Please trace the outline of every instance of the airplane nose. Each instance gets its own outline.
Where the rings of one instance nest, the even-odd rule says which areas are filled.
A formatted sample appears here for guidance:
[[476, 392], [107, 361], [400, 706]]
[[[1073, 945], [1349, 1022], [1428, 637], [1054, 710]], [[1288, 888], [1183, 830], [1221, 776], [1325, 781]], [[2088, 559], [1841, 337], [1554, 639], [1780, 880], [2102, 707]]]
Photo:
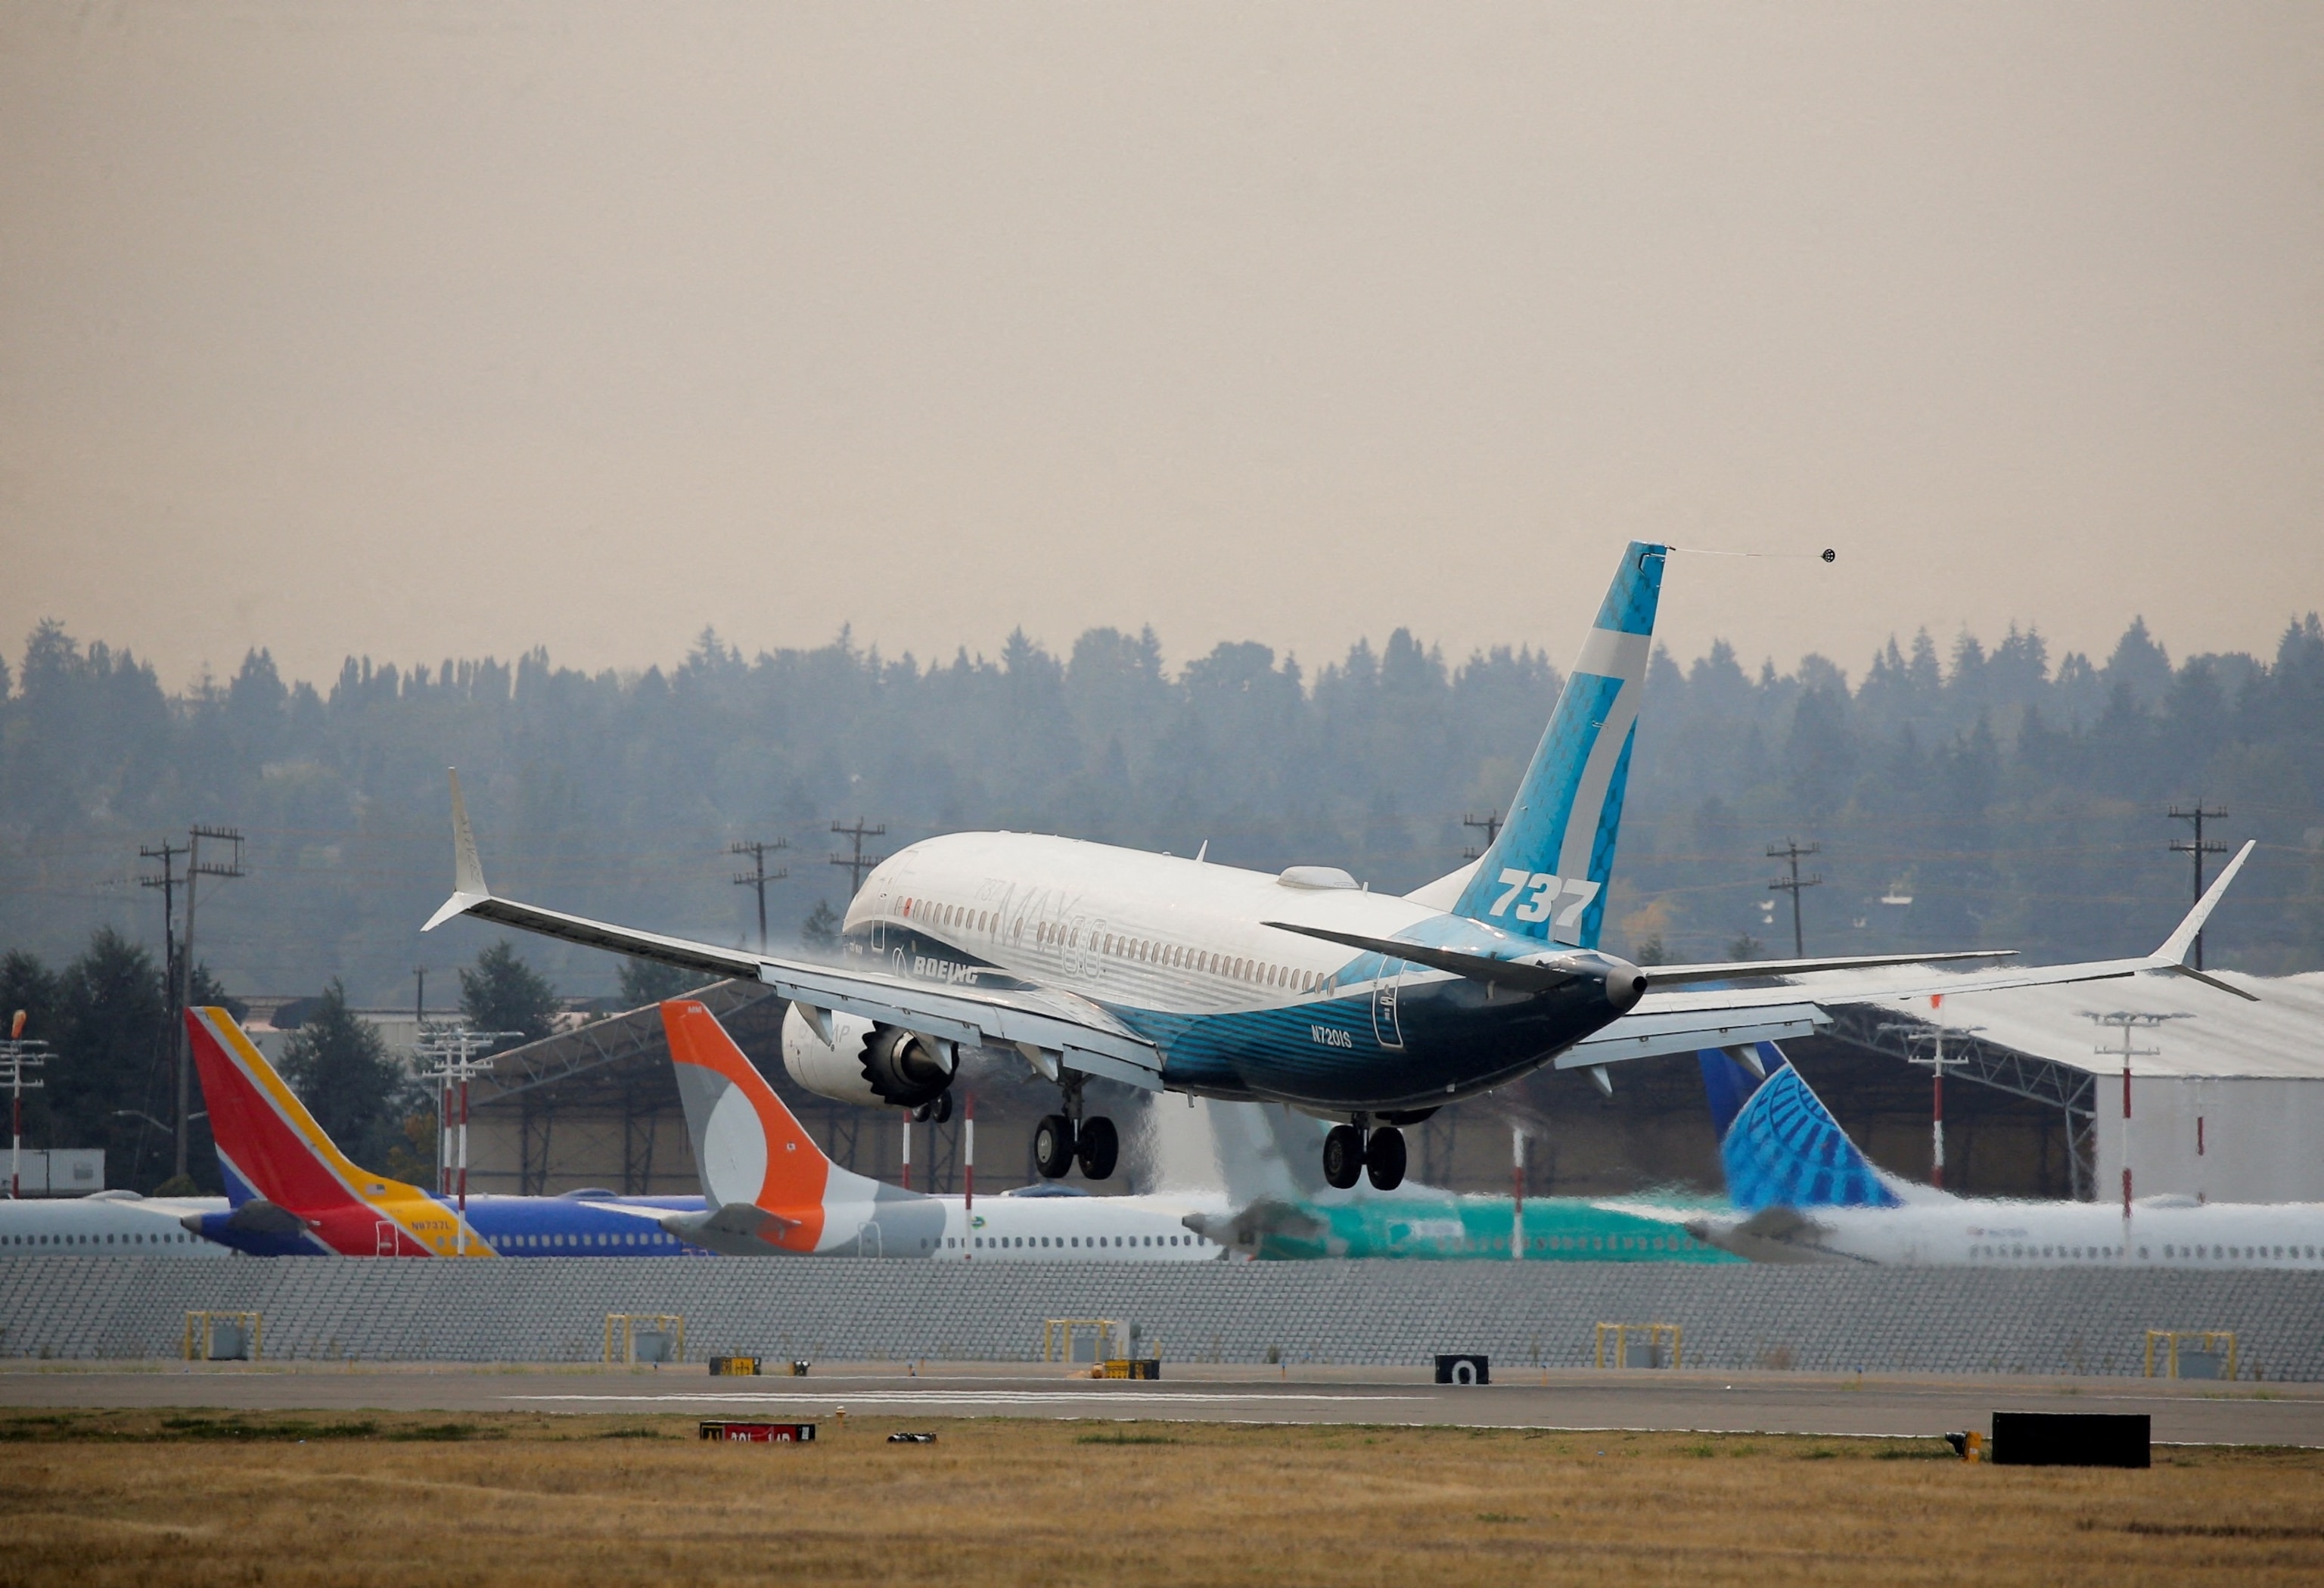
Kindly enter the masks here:
[[1647, 987], [1647, 980], [1636, 965], [1612, 956], [1602, 956], [1607, 962], [1604, 976], [1605, 997], [1620, 1012], [1627, 1012], [1638, 1002]]

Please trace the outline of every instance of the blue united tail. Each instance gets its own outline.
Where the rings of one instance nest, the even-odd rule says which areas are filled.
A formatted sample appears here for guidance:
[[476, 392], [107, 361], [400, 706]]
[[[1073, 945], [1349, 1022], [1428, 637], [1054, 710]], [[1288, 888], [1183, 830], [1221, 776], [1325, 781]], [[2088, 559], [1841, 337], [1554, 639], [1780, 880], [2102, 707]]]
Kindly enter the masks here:
[[1598, 946], [1666, 551], [1665, 547], [1635, 541], [1629, 545], [1513, 802], [1510, 817], [1465, 885], [1451, 913], [1491, 923], [1517, 935], [1587, 947]]
[[[1752, 1211], [1770, 1207], [1897, 1206], [1901, 1201], [1792, 1066], [1768, 1065], [1767, 1078], [1744, 1101], [1722, 1132], [1720, 1154], [1730, 1198], [1738, 1207]], [[1733, 1076], [1740, 1071], [1724, 1054], [1706, 1052], [1702, 1057], [1715, 1120], [1723, 1103], [1720, 1085], [1713, 1080], [1715, 1060]]]

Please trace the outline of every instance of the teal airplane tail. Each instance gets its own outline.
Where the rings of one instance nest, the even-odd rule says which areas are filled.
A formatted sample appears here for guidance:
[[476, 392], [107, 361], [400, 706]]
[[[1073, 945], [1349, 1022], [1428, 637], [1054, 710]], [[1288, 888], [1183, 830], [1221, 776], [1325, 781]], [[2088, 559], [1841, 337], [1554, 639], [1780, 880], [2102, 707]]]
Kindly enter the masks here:
[[1488, 922], [1519, 936], [1594, 949], [1598, 945], [1650, 650], [1666, 547], [1633, 541], [1628, 547], [1516, 796], [1508, 820], [1471, 875], [1450, 913]]

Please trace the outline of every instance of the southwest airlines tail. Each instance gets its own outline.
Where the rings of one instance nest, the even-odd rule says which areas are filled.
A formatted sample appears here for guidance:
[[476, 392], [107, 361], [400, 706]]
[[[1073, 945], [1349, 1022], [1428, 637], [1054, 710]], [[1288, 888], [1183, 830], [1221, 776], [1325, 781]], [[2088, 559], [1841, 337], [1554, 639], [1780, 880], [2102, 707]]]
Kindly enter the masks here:
[[741, 1254], [883, 1251], [906, 1223], [918, 1239], [920, 1218], [899, 1217], [906, 1205], [931, 1205], [931, 1199], [890, 1187], [841, 1168], [825, 1156], [705, 1005], [694, 1000], [673, 1000], [660, 1006], [707, 1211], [663, 1220], [663, 1228], [717, 1251]]
[[456, 1215], [416, 1186], [370, 1173], [346, 1158], [226, 1011], [208, 1006], [186, 1011], [197, 1068], [231, 1208], [216, 1233], [206, 1226], [202, 1233], [255, 1251], [331, 1251], [349, 1255], [493, 1254], [473, 1236], [457, 1241]]
[[1495, 925], [1517, 935], [1594, 949], [1598, 944], [1650, 649], [1666, 547], [1630, 542], [1517, 795], [1506, 824], [1466, 882], [1450, 912]]

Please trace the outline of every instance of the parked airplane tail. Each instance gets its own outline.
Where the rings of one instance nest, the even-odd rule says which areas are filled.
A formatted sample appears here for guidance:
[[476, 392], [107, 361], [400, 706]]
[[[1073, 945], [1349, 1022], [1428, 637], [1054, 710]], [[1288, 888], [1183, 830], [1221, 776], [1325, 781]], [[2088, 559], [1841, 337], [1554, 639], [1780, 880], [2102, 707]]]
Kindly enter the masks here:
[[347, 1159], [226, 1009], [204, 1006], [186, 1011], [193, 1054], [231, 1209], [227, 1214], [202, 1215], [198, 1233], [260, 1253], [327, 1251], [353, 1255], [429, 1255], [432, 1249], [492, 1255], [481, 1243], [454, 1243], [456, 1220], [420, 1188], [369, 1172]]
[[349, 1160], [226, 1010], [208, 1007], [189, 1010], [186, 1016], [203, 1098], [232, 1206], [260, 1197], [290, 1208], [324, 1205], [354, 1197], [357, 1181], [415, 1194], [417, 1189], [372, 1175]]
[[1742, 1048], [1704, 1048], [1697, 1051], [1716, 1139], [1723, 1142], [1738, 1114], [1767, 1076], [1789, 1062], [1775, 1041], [1761, 1041]]
[[1721, 1159], [1731, 1200], [1742, 1209], [1897, 1206], [1902, 1201], [1881, 1173], [1863, 1155], [1794, 1066], [1770, 1067], [1767, 1077], [1741, 1105], [1721, 1139]]
[[1463, 885], [1451, 913], [1493, 924], [1519, 936], [1591, 948], [1598, 946], [1667, 548], [1633, 541], [1628, 547], [1513, 801], [1508, 819]]

